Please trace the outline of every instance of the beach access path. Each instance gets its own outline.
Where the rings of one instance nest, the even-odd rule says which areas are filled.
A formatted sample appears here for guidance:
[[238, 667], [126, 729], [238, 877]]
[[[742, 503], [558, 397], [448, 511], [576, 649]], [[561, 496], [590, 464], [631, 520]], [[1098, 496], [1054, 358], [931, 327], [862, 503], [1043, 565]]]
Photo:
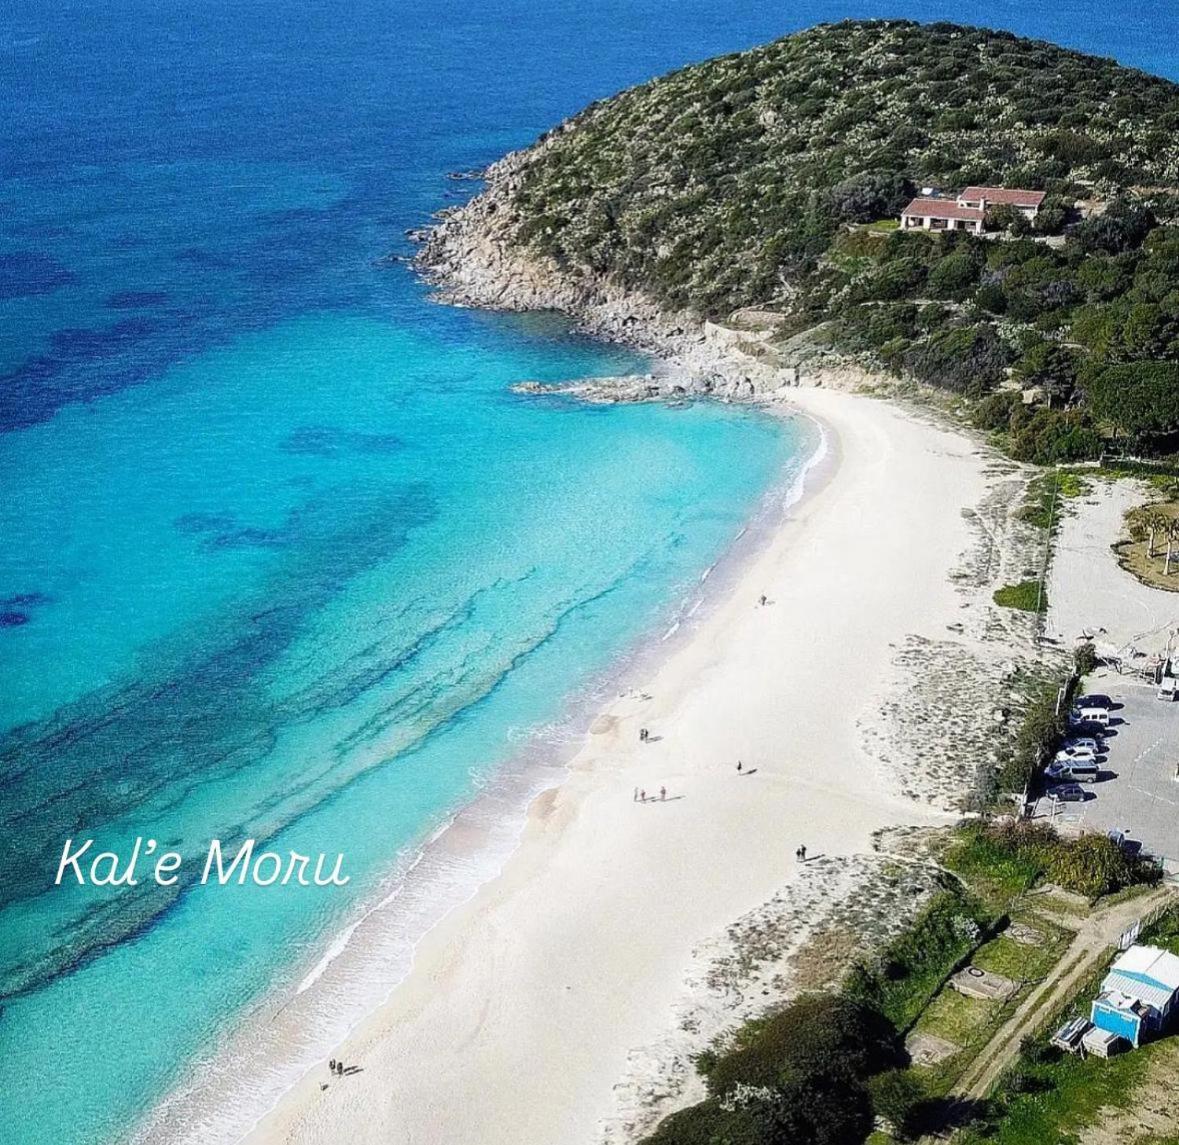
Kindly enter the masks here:
[[[986, 493], [986, 451], [977, 442], [885, 401], [831, 391], [798, 390], [797, 406], [826, 426], [828, 457], [811, 475], [812, 490], [795, 504], [700, 623], [638, 689], [599, 713], [563, 784], [536, 798], [519, 846], [500, 874], [422, 940], [410, 975], [335, 1054], [360, 1070], [329, 1082], [327, 1065], [307, 1076], [250, 1134], [252, 1145], [283, 1143], [415, 1145], [595, 1145], [617, 1112], [615, 1090], [632, 1049], [654, 1043], [667, 1028], [694, 948], [789, 884], [799, 869], [794, 850], [804, 843], [810, 856], [867, 852], [873, 831], [890, 825], [946, 821], [900, 795], [865, 749], [857, 727], [898, 644], [913, 632], [935, 637], [961, 617], [962, 599], [948, 575], [972, 539], [963, 513]], [[634, 801], [636, 787], [656, 794], [665, 785], [667, 800]]]

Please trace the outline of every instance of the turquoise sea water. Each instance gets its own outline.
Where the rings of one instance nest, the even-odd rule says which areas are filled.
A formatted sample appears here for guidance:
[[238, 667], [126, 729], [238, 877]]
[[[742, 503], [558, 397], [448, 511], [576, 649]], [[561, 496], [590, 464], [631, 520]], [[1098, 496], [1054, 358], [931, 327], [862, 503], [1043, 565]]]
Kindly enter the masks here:
[[[73, 4], [66, 8], [15, 0], [0, 32], [0, 472], [0, 824], [0, 1048], [10, 1084], [0, 1087], [0, 1140], [58, 1145], [118, 1140], [244, 1016], [286, 996], [365, 903], [448, 815], [497, 783], [502, 768], [568, 712], [568, 704], [677, 605], [804, 451], [798, 428], [721, 407], [600, 409], [512, 396], [511, 382], [617, 372], [642, 364], [625, 351], [578, 340], [557, 319], [479, 315], [432, 306], [405, 267], [383, 259], [405, 230], [467, 190], [444, 173], [484, 163], [594, 98], [676, 65], [844, 14], [963, 18], [950, 4], [568, 3], [309, 3]], [[124, 851], [138, 834], [199, 859], [210, 838], [259, 838], [279, 850], [345, 852], [348, 888], [51, 888], [63, 841], [73, 835]], [[1155, 4], [1148, 19], [1125, 4], [1074, 0], [1049, 7], [993, 3], [971, 17], [1084, 47], [1175, 76], [1176, 4]]]

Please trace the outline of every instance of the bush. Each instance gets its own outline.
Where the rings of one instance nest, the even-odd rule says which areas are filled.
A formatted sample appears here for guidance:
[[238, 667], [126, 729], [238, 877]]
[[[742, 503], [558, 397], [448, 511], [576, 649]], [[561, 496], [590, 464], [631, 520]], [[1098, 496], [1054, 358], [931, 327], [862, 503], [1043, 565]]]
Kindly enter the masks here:
[[892, 1127], [894, 1136], [902, 1140], [910, 1139], [916, 1135], [920, 1112], [927, 1096], [923, 1085], [914, 1073], [905, 1069], [893, 1069], [870, 1078], [869, 1089], [875, 1114], [886, 1119]]
[[649, 1145], [772, 1145], [777, 1142], [807, 1142], [816, 1145], [848, 1145], [865, 1140], [872, 1127], [872, 1104], [864, 1082], [869, 1075], [896, 1064], [903, 1055], [894, 1029], [877, 1011], [840, 995], [810, 995], [799, 998], [774, 1015], [750, 1023], [739, 1032], [733, 1049], [701, 1056], [698, 1063], [706, 1072], [709, 1099], [668, 1117], [648, 1140]]
[[1135, 864], [1121, 848], [1105, 835], [1088, 834], [1073, 840], [1059, 842], [1048, 869], [1048, 877], [1059, 885], [1094, 899], [1141, 880], [1136, 877]]
[[999, 782], [1007, 791], [1020, 791], [1030, 783], [1039, 766], [1052, 755], [1064, 732], [1064, 721], [1056, 712], [1058, 685], [1054, 680], [1042, 683], [1030, 699], [1017, 733], [1012, 757], [1002, 769]]
[[916, 1018], [957, 963], [980, 942], [986, 920], [977, 904], [956, 892], [946, 891], [934, 898], [913, 926], [885, 949], [874, 966], [857, 965], [849, 975], [845, 988], [847, 995], [877, 1009], [899, 1030], [905, 1030]]
[[1009, 891], [1024, 890], [1042, 876], [1064, 888], [1094, 898], [1128, 886], [1157, 880], [1159, 873], [1153, 863], [1130, 856], [1104, 834], [1090, 834], [1064, 841], [1048, 824], [1026, 820], [1004, 820], [987, 826], [971, 826], [962, 832], [963, 846], [955, 860], [959, 869], [985, 873], [994, 872]]
[[905, 354], [905, 366], [921, 381], [969, 396], [980, 397], [990, 392], [1004, 376], [1010, 355], [991, 325], [959, 327], [940, 331]]
[[972, 293], [978, 281], [980, 263], [970, 251], [961, 251], [949, 255], [941, 260], [934, 268], [929, 277], [928, 287], [929, 293], [932, 297], [952, 300], [965, 298]]
[[971, 419], [976, 428], [992, 431], [1005, 431], [1009, 428], [1015, 407], [1021, 403], [1019, 395], [1011, 392], [1001, 392], [988, 395], [975, 404], [971, 412]]
[[1039, 581], [1028, 580], [1012, 585], [1005, 585], [994, 592], [993, 598], [998, 606], [1027, 611], [1045, 611], [1047, 607], [1047, 599]]
[[912, 194], [912, 187], [903, 176], [893, 173], [864, 172], [831, 187], [827, 195], [828, 207], [834, 216], [842, 221], [862, 223], [897, 216]]
[[775, 1126], [774, 1108], [751, 1104], [733, 1109], [725, 1109], [716, 1100], [709, 1100], [673, 1114], [664, 1120], [646, 1141], [647, 1145], [766, 1145], [774, 1140]]
[[862, 1078], [897, 1061], [895, 1030], [875, 1011], [858, 1001], [840, 996], [816, 994], [801, 997], [776, 1014], [749, 1024], [738, 1037], [736, 1047], [718, 1058], [705, 1078], [710, 1096], [722, 1097], [739, 1085], [778, 1088], [790, 1079], [816, 1074]]
[[1088, 219], [1077, 228], [1071, 240], [1085, 253], [1117, 254], [1132, 250], [1140, 246], [1155, 224], [1155, 220], [1148, 208], [1128, 203], [1124, 200], [1115, 200], [1102, 215]]
[[1092, 673], [1097, 666], [1098, 661], [1094, 643], [1086, 642], [1077, 647], [1074, 653], [1074, 667], [1077, 675], [1083, 677]]

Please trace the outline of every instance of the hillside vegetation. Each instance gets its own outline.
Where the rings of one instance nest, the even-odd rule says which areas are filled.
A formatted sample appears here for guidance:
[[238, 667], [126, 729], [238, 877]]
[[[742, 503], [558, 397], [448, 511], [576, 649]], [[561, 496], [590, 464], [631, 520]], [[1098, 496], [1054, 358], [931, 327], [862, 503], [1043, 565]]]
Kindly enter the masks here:
[[[551, 133], [528, 155], [509, 202], [513, 242], [552, 258], [568, 276], [608, 280], [652, 297], [669, 308], [722, 319], [743, 306], [767, 307], [783, 314], [782, 339], [809, 329], [822, 344], [879, 366], [979, 399], [1008, 377], [1044, 388], [1052, 408], [1031, 412], [998, 394], [979, 412], [984, 425], [1006, 433], [1017, 455], [1043, 461], [1091, 455], [1111, 431], [1154, 449], [1168, 447], [1179, 421], [1179, 85], [1100, 59], [1003, 33], [943, 24], [851, 22], [814, 28], [750, 51], [691, 66], [593, 105]], [[972, 183], [1027, 187], [1049, 193], [1033, 232], [1019, 219], [1005, 241], [891, 232], [864, 224], [894, 218], [916, 188], [930, 183], [951, 192]], [[1063, 232], [1067, 240], [1051, 246], [1037, 239]]]

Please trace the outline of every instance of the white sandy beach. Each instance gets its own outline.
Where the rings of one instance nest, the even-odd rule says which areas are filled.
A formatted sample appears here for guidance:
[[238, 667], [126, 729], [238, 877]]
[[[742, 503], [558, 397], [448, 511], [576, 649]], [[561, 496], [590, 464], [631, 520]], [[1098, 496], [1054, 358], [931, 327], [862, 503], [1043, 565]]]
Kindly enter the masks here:
[[[985, 457], [971, 439], [927, 424], [890, 403], [824, 390], [802, 390], [796, 403], [826, 424], [832, 454], [825, 472], [694, 633], [640, 687], [651, 699], [622, 698], [598, 716], [564, 783], [535, 800], [521, 843], [500, 875], [426, 937], [408, 978], [335, 1054], [361, 1071], [330, 1082], [326, 1063], [302, 1081], [250, 1135], [251, 1143], [446, 1145], [597, 1145], [619, 1108], [615, 1091], [634, 1049], [656, 1043], [668, 1030], [692, 951], [799, 876], [794, 849], [803, 842], [812, 856], [866, 852], [873, 830], [893, 824], [932, 821], [932, 813], [899, 795], [887, 771], [865, 752], [858, 723], [872, 708], [897, 646], [913, 633], [936, 639], [962, 617], [963, 597], [948, 577], [972, 536], [962, 511], [977, 504], [986, 490]], [[635, 787], [656, 794], [665, 785], [667, 801], [634, 802]], [[639, 743], [639, 728], [650, 728], [651, 742]]]

